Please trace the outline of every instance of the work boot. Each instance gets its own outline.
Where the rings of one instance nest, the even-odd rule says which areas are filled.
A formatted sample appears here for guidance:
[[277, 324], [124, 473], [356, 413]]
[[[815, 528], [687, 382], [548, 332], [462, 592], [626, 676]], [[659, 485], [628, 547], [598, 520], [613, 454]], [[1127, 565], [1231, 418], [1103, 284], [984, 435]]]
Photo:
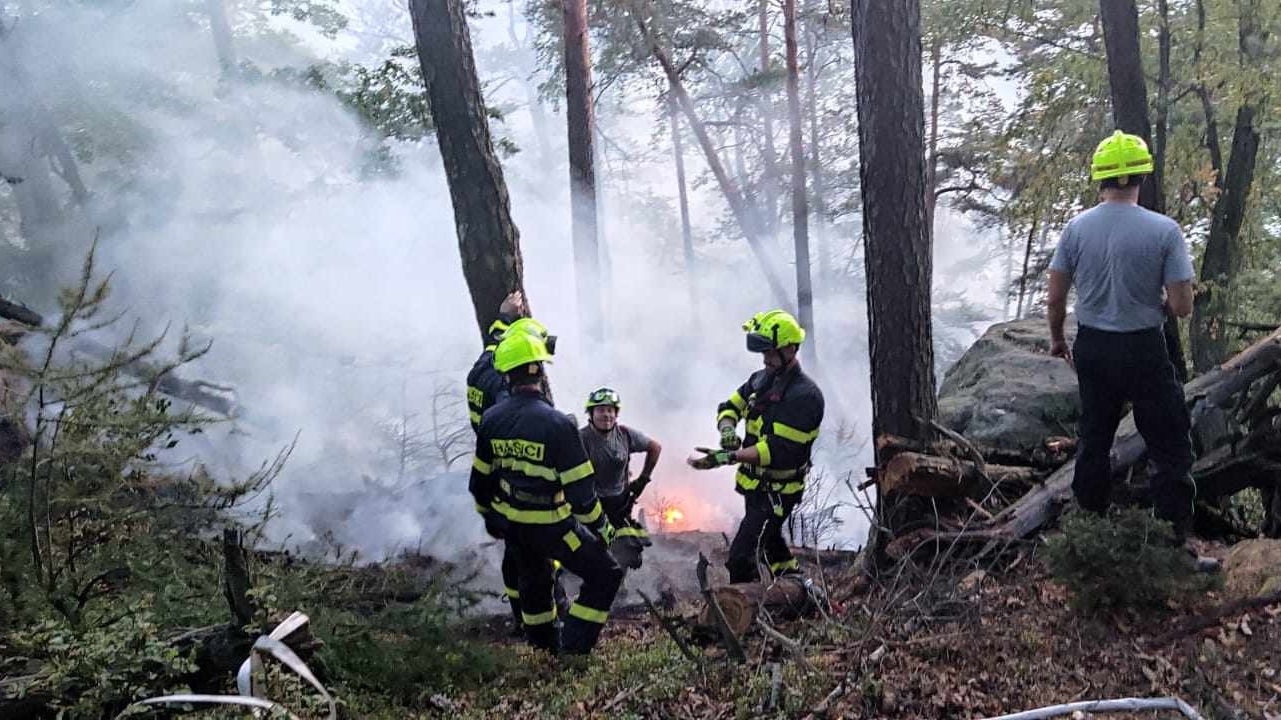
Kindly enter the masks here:
[[524, 633], [524, 627], [519, 600], [514, 598], [508, 598], [508, 601], [511, 613], [511, 627], [508, 635], [517, 638], [522, 637]]
[[604, 625], [582, 620], [576, 617], [571, 617], [566, 620], [564, 627], [563, 649], [567, 654], [584, 655], [589, 655], [596, 644]]
[[561, 630], [558, 623], [543, 623], [538, 625], [525, 626], [525, 634], [529, 643], [532, 647], [544, 650], [555, 656], [561, 653]]

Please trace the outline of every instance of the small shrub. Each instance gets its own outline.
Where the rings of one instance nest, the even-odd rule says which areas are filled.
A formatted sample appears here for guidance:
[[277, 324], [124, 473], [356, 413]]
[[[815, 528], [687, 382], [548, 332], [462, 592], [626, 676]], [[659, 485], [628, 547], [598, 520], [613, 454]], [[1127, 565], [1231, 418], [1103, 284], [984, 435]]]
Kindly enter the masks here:
[[1174, 545], [1174, 535], [1170, 523], [1153, 518], [1150, 511], [1130, 508], [1121, 511], [1113, 517], [1101, 517], [1088, 513], [1072, 513], [1063, 520], [1061, 532], [1051, 537], [1047, 543], [1048, 565], [1055, 579], [1065, 585], [1071, 593], [1073, 605], [1083, 613], [1108, 608], [1118, 609], [1127, 608], [1156, 609], [1166, 607], [1171, 599], [1208, 588], [1213, 578], [1196, 572], [1194, 561], [1183, 548]]

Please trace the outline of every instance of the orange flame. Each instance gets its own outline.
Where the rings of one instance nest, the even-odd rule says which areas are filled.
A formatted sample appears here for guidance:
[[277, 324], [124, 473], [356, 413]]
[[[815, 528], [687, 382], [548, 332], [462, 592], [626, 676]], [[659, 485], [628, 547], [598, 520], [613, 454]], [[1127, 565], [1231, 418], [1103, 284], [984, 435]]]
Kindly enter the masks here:
[[679, 508], [671, 507], [665, 511], [664, 516], [665, 524], [672, 524], [680, 521], [684, 519], [684, 513]]

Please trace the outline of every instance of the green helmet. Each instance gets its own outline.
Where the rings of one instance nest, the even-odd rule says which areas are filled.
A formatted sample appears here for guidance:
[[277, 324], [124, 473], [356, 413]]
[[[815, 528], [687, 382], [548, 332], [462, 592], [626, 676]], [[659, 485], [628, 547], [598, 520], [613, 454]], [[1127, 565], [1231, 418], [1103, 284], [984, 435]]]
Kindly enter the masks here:
[[553, 356], [542, 339], [531, 334], [522, 332], [513, 333], [509, 332], [498, 345], [494, 351], [493, 366], [501, 373], [507, 373], [522, 366], [550, 361]]
[[1091, 181], [1100, 181], [1104, 179], [1127, 176], [1153, 173], [1153, 158], [1146, 143], [1141, 137], [1116, 130], [1113, 134], [1099, 143], [1094, 153], [1091, 165]]
[[514, 334], [528, 334], [538, 338], [544, 342], [548, 353], [554, 355], [555, 351], [557, 336], [550, 334], [547, 328], [542, 323], [532, 318], [524, 317], [516, 320], [506, 327], [502, 335], [504, 339]]
[[607, 387], [601, 387], [589, 393], [584, 409], [590, 412], [593, 407], [609, 406], [621, 411], [621, 397], [618, 392], [611, 388]]
[[747, 333], [746, 342], [748, 351], [760, 353], [791, 345], [799, 345], [804, 341], [805, 331], [791, 314], [781, 309], [758, 313], [742, 327]]

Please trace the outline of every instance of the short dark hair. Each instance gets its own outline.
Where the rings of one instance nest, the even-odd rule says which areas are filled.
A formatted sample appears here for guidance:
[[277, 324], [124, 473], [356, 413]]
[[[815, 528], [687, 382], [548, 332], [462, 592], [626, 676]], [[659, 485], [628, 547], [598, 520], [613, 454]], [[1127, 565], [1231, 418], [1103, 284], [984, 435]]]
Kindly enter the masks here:
[[542, 365], [539, 363], [529, 363], [514, 368], [506, 373], [506, 377], [509, 385], [513, 386], [537, 384], [542, 376]]
[[[1100, 183], [1100, 189], [1120, 189], [1124, 190], [1134, 187], [1141, 187], [1145, 179], [1145, 175], [1132, 175], [1128, 176], [1105, 178]], [[1128, 181], [1124, 185], [1119, 181], [1124, 178]]]

